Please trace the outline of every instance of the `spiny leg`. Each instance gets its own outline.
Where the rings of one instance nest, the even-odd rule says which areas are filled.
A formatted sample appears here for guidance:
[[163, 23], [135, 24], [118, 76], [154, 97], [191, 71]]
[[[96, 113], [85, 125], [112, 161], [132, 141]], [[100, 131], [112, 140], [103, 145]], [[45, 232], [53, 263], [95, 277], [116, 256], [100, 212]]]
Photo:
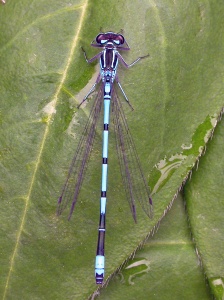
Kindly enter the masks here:
[[101, 58], [99, 57], [103, 54], [100, 52], [90, 59], [87, 58], [87, 56], [86, 52], [82, 46], [81, 48], [84, 54], [85, 59], [87, 63], [91, 63], [95, 60], [99, 58]]
[[119, 52], [118, 54], [117, 52], [117, 55], [122, 64], [127, 68], [129, 68], [136, 64], [138, 62], [142, 59], [143, 59], [150, 56], [148, 53], [147, 55], [138, 57], [135, 61], [130, 64], [127, 64], [124, 59]]
[[125, 99], [132, 110], [134, 110], [134, 109], [129, 100], [122, 87], [118, 79], [118, 77], [116, 77], [116, 81]]
[[79, 105], [77, 106], [78, 110], [82, 104], [86, 101], [89, 96], [95, 89], [96, 85], [100, 82], [101, 78], [100, 74], [99, 74], [96, 81], [91, 88], [87, 94], [83, 99]]

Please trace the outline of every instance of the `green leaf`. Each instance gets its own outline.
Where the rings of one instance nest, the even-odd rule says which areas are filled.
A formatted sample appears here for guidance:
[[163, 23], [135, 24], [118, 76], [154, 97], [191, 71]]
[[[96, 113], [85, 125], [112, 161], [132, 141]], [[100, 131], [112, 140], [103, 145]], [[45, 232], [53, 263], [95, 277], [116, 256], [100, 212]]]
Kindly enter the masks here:
[[199, 170], [195, 173], [191, 180], [187, 185], [185, 189], [188, 210], [192, 232], [201, 262], [212, 290], [217, 299], [223, 299], [224, 291], [224, 273], [223, 269], [224, 261], [224, 220], [223, 215], [224, 207], [223, 194], [224, 196], [223, 179], [224, 160], [223, 151], [224, 132], [223, 129], [223, 119], [215, 130], [214, 138], [209, 144], [205, 157], [201, 157]]
[[101, 291], [100, 299], [154, 299], [159, 299], [164, 300], [168, 298], [188, 300], [189, 299], [212, 299], [208, 287], [205, 283], [205, 278], [194, 250], [194, 246], [192, 242], [183, 200], [180, 194], [179, 194], [173, 205], [172, 210], [167, 213], [166, 217], [161, 222], [159, 230], [154, 236], [149, 238], [147, 242], [142, 249], [137, 252], [135, 259], [131, 261], [126, 265], [124, 270], [117, 275], [111, 282], [108, 287]]
[[[138, 208], [138, 225], [134, 224], [126, 202], [114, 146], [110, 148], [109, 184], [107, 214], [106, 259], [106, 279], [117, 269], [154, 230], [163, 218], [196, 162], [201, 155], [221, 111], [223, 103], [223, 13], [224, 7], [221, 0], [202, 2], [189, 1], [185, 3], [174, 1], [81, 1], [69, 0], [27, 1], [8, 1], [0, 7], [0, 34], [1, 106], [0, 133], [1, 175], [0, 191], [1, 203], [1, 271], [0, 292], [3, 299], [65, 299], [85, 299], [96, 290], [94, 275], [94, 260], [98, 225], [101, 161], [101, 130], [97, 131], [96, 141], [89, 167], [72, 220], [68, 223], [66, 216], [58, 219], [55, 214], [58, 197], [84, 125], [87, 119], [91, 103], [77, 111], [76, 107], [89, 87], [88, 83], [96, 72], [94, 64], [88, 67], [79, 46], [84, 47], [90, 57], [98, 52], [89, 45], [100, 29], [118, 31], [122, 29], [131, 49], [130, 53], [122, 53], [126, 61], [131, 62], [138, 56], [150, 53], [150, 57], [129, 70], [119, 69], [120, 81], [135, 110], [126, 109], [127, 118], [145, 173], [149, 175], [149, 183], [153, 192], [154, 210], [154, 220], [148, 220]], [[165, 275], [161, 268], [160, 278]], [[168, 293], [173, 294], [172, 289]]]

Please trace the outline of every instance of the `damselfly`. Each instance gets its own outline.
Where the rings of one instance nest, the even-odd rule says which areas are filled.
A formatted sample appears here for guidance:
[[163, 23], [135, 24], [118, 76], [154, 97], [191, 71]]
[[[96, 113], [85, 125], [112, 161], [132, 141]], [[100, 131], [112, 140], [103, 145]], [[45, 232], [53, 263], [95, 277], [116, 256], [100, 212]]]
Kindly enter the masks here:
[[152, 217], [152, 202], [148, 185], [144, 176], [132, 137], [127, 124], [122, 106], [114, 87], [113, 83], [116, 82], [129, 106], [133, 109], [120, 83], [116, 73], [119, 60], [124, 67], [129, 68], [148, 55], [138, 58], [132, 63], [128, 65], [119, 52], [121, 50], [131, 50], [121, 33], [108, 32], [98, 34], [90, 46], [101, 48], [103, 50], [89, 60], [83, 48], [82, 48], [87, 63], [91, 63], [98, 58], [100, 62], [100, 71], [95, 83], [79, 105], [78, 108], [84, 102], [95, 89], [97, 85], [102, 82], [91, 110], [90, 115], [80, 140], [69, 170], [68, 176], [62, 190], [61, 195], [58, 200], [58, 208], [57, 212], [59, 216], [70, 202], [71, 206], [69, 216], [69, 220], [73, 212], [81, 187], [86, 169], [88, 160], [93, 144], [97, 122], [101, 110], [102, 102], [104, 102], [103, 148], [102, 151], [102, 183], [100, 203], [100, 216], [98, 234], [98, 239], [95, 264], [95, 276], [97, 284], [102, 284], [104, 276], [104, 268], [105, 262], [104, 253], [105, 231], [106, 203], [108, 163], [108, 142], [110, 109], [110, 104], [112, 101], [112, 109], [114, 117], [114, 127], [116, 139], [116, 145], [122, 177], [127, 197], [134, 220], [136, 223], [136, 210], [135, 201], [139, 201], [143, 209], [149, 217]]

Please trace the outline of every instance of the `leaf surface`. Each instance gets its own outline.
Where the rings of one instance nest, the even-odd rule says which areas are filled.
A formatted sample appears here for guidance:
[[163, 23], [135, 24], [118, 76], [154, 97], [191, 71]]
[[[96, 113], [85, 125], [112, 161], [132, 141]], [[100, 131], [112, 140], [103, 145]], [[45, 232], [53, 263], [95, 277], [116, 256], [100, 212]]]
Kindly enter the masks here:
[[84, 47], [90, 57], [97, 53], [96, 49], [90, 49], [89, 44], [101, 29], [118, 31], [122, 28], [132, 51], [124, 54], [125, 61], [132, 62], [136, 57], [150, 53], [150, 57], [129, 70], [119, 69], [121, 83], [135, 110], [126, 109], [127, 119], [146, 175], [152, 190], [154, 205], [154, 219], [150, 221], [138, 208], [138, 225], [134, 224], [126, 202], [113, 143], [109, 151], [110, 156], [106, 248], [106, 277], [112, 274], [144, 240], [147, 235], [158, 225], [201, 154], [223, 106], [223, 28], [222, 24], [224, 7], [221, 1], [216, 1], [177, 3], [173, 1], [141, 1], [141, 3], [130, 1], [30, 1], [26, 0], [13, 2], [8, 0], [0, 9], [1, 30], [0, 34], [1, 104], [1, 181], [0, 188], [1, 206], [1, 273], [0, 290], [3, 299], [34, 299], [85, 299], [96, 290], [93, 268], [97, 235], [100, 188], [101, 157], [101, 130], [97, 132], [96, 140], [85, 181], [72, 219], [69, 223], [65, 217], [57, 218], [55, 214], [58, 195], [67, 174], [68, 168], [89, 113], [91, 102], [78, 111], [76, 106], [88, 89], [87, 84], [96, 72], [94, 64], [88, 67], [79, 46]]

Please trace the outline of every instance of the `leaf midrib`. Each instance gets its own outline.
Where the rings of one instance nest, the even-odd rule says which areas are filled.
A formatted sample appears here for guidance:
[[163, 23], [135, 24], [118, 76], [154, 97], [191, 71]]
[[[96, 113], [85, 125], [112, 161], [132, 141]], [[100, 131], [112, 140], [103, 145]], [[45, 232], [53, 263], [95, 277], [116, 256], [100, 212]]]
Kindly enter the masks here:
[[[18, 251], [20, 241], [26, 219], [26, 217], [31, 196], [36, 176], [41, 160], [42, 155], [48, 135], [50, 126], [53, 118], [54, 112], [49, 114], [48, 119], [43, 136], [39, 149], [35, 165], [34, 164], [34, 169], [29, 186], [28, 192], [26, 197], [24, 197], [25, 203], [24, 211], [22, 215], [21, 224], [19, 228], [13, 253], [10, 260], [8, 276], [7, 277], [4, 291], [3, 300], [7, 298], [6, 297], [13, 268], [15, 261], [16, 255]], [[54, 103], [54, 108], [56, 108], [58, 100], [58, 97], [62, 89], [64, 83], [67, 77], [68, 71], [71, 64], [75, 49], [77, 45], [78, 41], [78, 37], [79, 37], [84, 20], [87, 9], [88, 4], [88, 0], [85, 0], [83, 4], [75, 7], [82, 9], [79, 25], [77, 29], [75, 27], [74, 37], [71, 44], [71, 48], [65, 65], [64, 72], [62, 74], [61, 80], [55, 93], [49, 101], [50, 102]], [[12, 43], [14, 39], [9, 42], [9, 43], [5, 45], [4, 49], [8, 47]], [[37, 20], [39, 21], [43, 19], [50, 16], [48, 15]], [[29, 25], [29, 26], [33, 26], [34, 22]], [[26, 29], [27, 31], [27, 26]]]

